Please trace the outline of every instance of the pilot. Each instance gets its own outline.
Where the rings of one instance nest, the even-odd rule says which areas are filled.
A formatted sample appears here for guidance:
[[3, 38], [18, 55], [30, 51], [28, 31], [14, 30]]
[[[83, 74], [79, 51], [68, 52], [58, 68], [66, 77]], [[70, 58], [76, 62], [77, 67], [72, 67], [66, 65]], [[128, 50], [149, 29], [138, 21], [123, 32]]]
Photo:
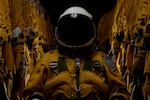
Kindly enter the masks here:
[[116, 66], [111, 59], [111, 58], [104, 53], [96, 49], [95, 45], [96, 35], [96, 29], [94, 24], [92, 20], [92, 15], [88, 11], [81, 7], [77, 6], [70, 7], [61, 14], [59, 18], [55, 32], [55, 38], [57, 42], [57, 48], [46, 53], [42, 57], [36, 64], [31, 74], [31, 76], [26, 86], [22, 92], [23, 97], [27, 100], [129, 100], [129, 94], [126, 88], [126, 82], [119, 73]]

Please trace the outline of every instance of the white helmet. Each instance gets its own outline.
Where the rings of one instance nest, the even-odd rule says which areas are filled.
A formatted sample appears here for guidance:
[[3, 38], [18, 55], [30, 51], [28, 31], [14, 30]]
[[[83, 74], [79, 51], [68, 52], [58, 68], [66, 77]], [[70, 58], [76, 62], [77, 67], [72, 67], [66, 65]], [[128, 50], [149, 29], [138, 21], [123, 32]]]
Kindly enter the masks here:
[[83, 8], [82, 7], [74, 6], [73, 6], [64, 11], [64, 13], [60, 15], [57, 25], [55, 35], [55, 37], [57, 41], [61, 46], [76, 50], [80, 48], [82, 48], [87, 47], [92, 45], [94, 40], [95, 40], [96, 35], [96, 31], [95, 24], [94, 24], [92, 19], [92, 15]]
[[92, 15], [83, 8], [82, 7], [74, 6], [75, 7], [71, 7], [64, 11], [64, 13], [60, 15], [59, 19], [64, 16], [70, 14], [79, 14], [84, 15], [90, 18], [91, 19], [92, 19]]

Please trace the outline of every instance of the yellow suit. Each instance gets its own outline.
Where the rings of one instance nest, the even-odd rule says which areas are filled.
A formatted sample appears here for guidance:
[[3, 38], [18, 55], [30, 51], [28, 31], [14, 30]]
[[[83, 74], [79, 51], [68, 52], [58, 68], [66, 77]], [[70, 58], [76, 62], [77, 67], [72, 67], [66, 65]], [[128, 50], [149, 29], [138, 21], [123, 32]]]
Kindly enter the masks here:
[[15, 63], [15, 67], [16, 71], [14, 71], [15, 75], [14, 73], [13, 83], [14, 81], [12, 92], [11, 100], [17, 100], [17, 95], [19, 95], [21, 97], [19, 94], [22, 89], [24, 88], [25, 84], [24, 76], [25, 72], [25, 68], [24, 59], [25, 61], [24, 52], [25, 50], [24, 45], [27, 41], [27, 35], [29, 39], [32, 35], [29, 31], [29, 26], [31, 30], [31, 25], [30, 10], [29, 5], [27, 0], [8, 0], [9, 3], [10, 13], [9, 13], [11, 21], [11, 29], [13, 37], [13, 42], [12, 40], [13, 47], [13, 51]]
[[[45, 53], [39, 61], [34, 68], [30, 78], [27, 85], [23, 91], [23, 96], [26, 98], [34, 92], [35, 92], [42, 96], [47, 100], [54, 100], [59, 98], [60, 97], [69, 100], [67, 99], [77, 98], [77, 93], [76, 89], [77, 85], [76, 74], [75, 59], [62, 55], [56, 50], [52, 52]], [[90, 100], [94, 97], [99, 99], [101, 100], [105, 100], [112, 97], [116, 93], [123, 96], [128, 100], [129, 100], [128, 93], [126, 90], [126, 84], [122, 77], [116, 69], [116, 67], [109, 67], [104, 59], [106, 59], [106, 55], [103, 53], [93, 50], [90, 54], [85, 57], [81, 57], [79, 78], [80, 94], [80, 98], [84, 100]], [[92, 67], [92, 65], [88, 69], [88, 65], [93, 64], [91, 63], [95, 61], [100, 63], [98, 64], [100, 69], [98, 71], [97, 69]], [[90, 63], [86, 63], [86, 59], [87, 57], [91, 57], [91, 61]], [[62, 62], [60, 58], [64, 59], [65, 64], [63, 63]], [[67, 67], [64, 68], [62, 67], [66, 64]], [[58, 61], [58, 66], [57, 64]], [[100, 70], [103, 69], [105, 70]]]

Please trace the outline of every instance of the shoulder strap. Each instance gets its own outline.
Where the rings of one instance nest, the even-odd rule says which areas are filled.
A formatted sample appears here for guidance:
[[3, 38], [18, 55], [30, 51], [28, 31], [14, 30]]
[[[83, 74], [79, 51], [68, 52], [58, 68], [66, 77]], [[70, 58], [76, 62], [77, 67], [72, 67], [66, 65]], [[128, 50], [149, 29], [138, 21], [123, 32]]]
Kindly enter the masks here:
[[58, 59], [58, 72], [67, 71], [68, 71], [68, 69], [66, 63], [64, 62], [64, 58], [60, 57]]
[[[93, 68], [97, 70], [100, 70], [101, 66], [100, 61], [98, 60], [94, 60], [93, 62], [91, 57], [87, 57], [89, 58], [85, 59], [85, 64], [84, 62], [83, 70], [84, 70], [92, 71], [92, 67]], [[63, 57], [58, 57], [58, 62], [51, 62], [50, 65], [51, 68], [56, 68], [57, 67], [59, 73], [63, 71], [68, 71], [68, 69]]]
[[83, 69], [83, 70], [87, 70], [92, 71], [92, 58], [90, 57], [86, 59], [85, 62]]
[[90, 57], [86, 59], [85, 62], [83, 69], [83, 70], [87, 70], [92, 71], [92, 67], [93, 68], [96, 70], [100, 70], [101, 69], [101, 65], [99, 60], [92, 60], [92, 58]]
[[68, 71], [68, 69], [63, 57], [59, 54], [58, 50], [56, 49], [57, 50], [52, 50], [50, 53], [49, 58], [50, 58], [48, 62], [49, 62], [49, 67], [52, 69], [58, 69], [58, 71], [59, 73], [63, 71]]
[[49, 65], [51, 69], [53, 69], [57, 68], [59, 73], [63, 71], [68, 71], [68, 69], [66, 63], [64, 62], [64, 58], [60, 57], [58, 57], [58, 62], [56, 61], [49, 62], [51, 63]]

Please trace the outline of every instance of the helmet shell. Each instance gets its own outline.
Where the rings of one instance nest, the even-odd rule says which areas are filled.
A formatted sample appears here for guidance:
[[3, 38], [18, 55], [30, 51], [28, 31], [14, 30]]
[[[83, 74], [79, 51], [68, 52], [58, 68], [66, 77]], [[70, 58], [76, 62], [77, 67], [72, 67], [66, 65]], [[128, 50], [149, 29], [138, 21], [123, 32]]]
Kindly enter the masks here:
[[96, 36], [96, 29], [94, 24], [92, 20], [92, 15], [85, 10], [84, 8], [75, 6], [67, 9], [64, 13], [60, 15], [57, 25], [55, 35], [55, 37], [58, 43], [63, 46], [69, 48], [81, 48], [85, 47], [90, 46], [92, 45], [94, 40]]

